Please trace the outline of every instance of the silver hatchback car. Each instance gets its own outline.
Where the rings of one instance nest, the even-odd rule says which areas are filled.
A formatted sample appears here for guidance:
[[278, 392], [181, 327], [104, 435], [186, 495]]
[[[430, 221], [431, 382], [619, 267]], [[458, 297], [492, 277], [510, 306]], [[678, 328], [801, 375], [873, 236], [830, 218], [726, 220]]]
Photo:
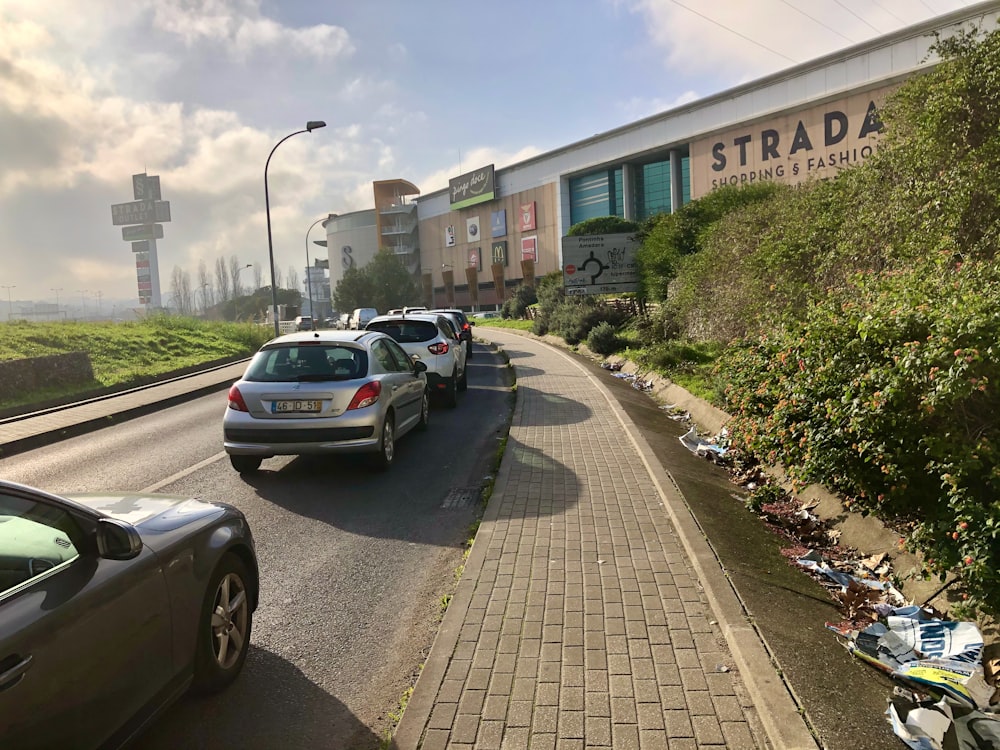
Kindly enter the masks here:
[[264, 458], [280, 455], [344, 453], [370, 453], [376, 468], [387, 469], [394, 460], [396, 439], [414, 428], [426, 429], [429, 419], [429, 396], [425, 363], [413, 360], [390, 336], [374, 331], [321, 331], [288, 334], [267, 342], [250, 362], [242, 378], [230, 388], [228, 406], [223, 420], [224, 446], [234, 469], [242, 473], [257, 471]]

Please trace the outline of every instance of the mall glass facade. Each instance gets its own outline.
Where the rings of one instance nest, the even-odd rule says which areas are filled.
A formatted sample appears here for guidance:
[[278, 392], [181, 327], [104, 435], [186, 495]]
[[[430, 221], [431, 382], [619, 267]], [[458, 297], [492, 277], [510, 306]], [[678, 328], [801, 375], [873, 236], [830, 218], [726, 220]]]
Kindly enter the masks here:
[[569, 185], [571, 212], [571, 225], [588, 219], [612, 215], [624, 217], [623, 185], [622, 168], [618, 167], [595, 172], [569, 179]]
[[[622, 167], [592, 172], [569, 180], [571, 225], [587, 219], [612, 215], [626, 218]], [[642, 221], [656, 214], [671, 211], [671, 182], [670, 159], [631, 166], [633, 203], [629, 218], [636, 221]], [[682, 183], [682, 204], [690, 201], [690, 165], [688, 156], [682, 156], [680, 160]]]

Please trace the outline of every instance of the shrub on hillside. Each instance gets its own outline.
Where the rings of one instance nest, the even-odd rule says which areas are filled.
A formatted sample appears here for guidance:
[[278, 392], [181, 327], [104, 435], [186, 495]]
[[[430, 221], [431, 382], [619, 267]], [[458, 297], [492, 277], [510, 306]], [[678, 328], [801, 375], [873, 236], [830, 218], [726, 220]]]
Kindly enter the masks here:
[[607, 356], [616, 352], [621, 348], [621, 343], [615, 328], [608, 321], [603, 321], [590, 330], [587, 336], [586, 343], [588, 348], [595, 353], [603, 356]]
[[1000, 427], [995, 415], [1000, 413], [1000, 316], [1000, 269], [994, 263], [962, 264], [952, 270], [949, 255], [947, 268], [928, 263], [908, 271], [859, 277], [854, 288], [811, 308], [804, 322], [771, 332], [731, 350], [720, 361], [720, 370], [728, 380], [726, 408], [735, 415], [729, 426], [735, 442], [769, 463], [781, 462], [798, 482], [819, 482], [842, 493], [855, 510], [908, 523], [907, 544], [925, 553], [928, 573], [957, 572], [972, 604], [1000, 613]]
[[633, 233], [639, 231], [640, 227], [639, 223], [616, 216], [604, 216], [585, 220], [571, 226], [566, 236], [603, 235]]
[[501, 310], [502, 317], [506, 319], [523, 319], [527, 317], [527, 310], [529, 306], [535, 304], [538, 300], [534, 286], [528, 286], [521, 284], [514, 289], [512, 294], [503, 304]]

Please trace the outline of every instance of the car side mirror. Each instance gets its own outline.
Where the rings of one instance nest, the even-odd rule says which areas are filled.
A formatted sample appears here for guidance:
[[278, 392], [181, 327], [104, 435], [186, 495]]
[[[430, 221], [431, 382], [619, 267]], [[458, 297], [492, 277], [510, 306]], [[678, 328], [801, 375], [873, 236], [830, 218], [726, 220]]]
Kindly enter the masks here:
[[103, 558], [115, 560], [129, 560], [138, 556], [143, 548], [143, 543], [136, 529], [130, 524], [111, 518], [100, 518], [98, 522], [96, 536], [99, 555]]
[[413, 369], [414, 373], [418, 374], [424, 372], [426, 372], [428, 368], [426, 363], [418, 358], [413, 361]]

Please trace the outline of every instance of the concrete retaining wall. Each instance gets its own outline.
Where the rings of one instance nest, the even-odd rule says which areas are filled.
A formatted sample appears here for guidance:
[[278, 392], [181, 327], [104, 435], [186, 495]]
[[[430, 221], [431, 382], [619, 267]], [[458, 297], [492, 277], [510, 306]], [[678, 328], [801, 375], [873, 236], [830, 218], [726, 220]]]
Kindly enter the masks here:
[[12, 399], [23, 393], [50, 388], [60, 388], [80, 386], [84, 387], [92, 385], [94, 378], [92, 366], [87, 352], [72, 352], [64, 354], [0, 361], [0, 400]]

